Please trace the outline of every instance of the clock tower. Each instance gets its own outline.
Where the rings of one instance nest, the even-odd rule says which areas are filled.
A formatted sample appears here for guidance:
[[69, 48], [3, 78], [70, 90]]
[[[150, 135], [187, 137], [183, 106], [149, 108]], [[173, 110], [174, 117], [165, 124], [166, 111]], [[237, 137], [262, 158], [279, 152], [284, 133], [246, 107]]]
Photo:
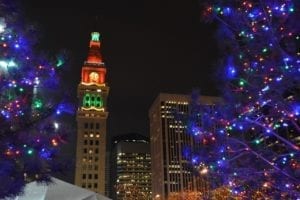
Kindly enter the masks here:
[[76, 161], [75, 184], [79, 186], [96, 192], [101, 194], [105, 194], [105, 183], [106, 137], [106, 125], [108, 115], [107, 108], [107, 98], [109, 91], [105, 78], [106, 78], [106, 68], [101, 56], [100, 49], [101, 42], [100, 39], [100, 34], [96, 32], [91, 33], [91, 37], [87, 59], [84, 63], [81, 74], [81, 81], [78, 86], [77, 94], [79, 101], [76, 119], [77, 119], [77, 140]]

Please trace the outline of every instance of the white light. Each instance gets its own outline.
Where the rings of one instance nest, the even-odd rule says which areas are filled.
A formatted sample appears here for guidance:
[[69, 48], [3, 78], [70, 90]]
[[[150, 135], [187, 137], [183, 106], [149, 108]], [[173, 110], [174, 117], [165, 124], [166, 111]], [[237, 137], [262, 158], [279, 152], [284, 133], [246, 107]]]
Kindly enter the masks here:
[[59, 124], [56, 122], [54, 122], [54, 128], [57, 129], [59, 128]]
[[8, 65], [6, 61], [0, 61], [0, 67], [7, 68], [7, 64]]
[[5, 24], [4, 18], [0, 18], [0, 33], [4, 32], [6, 27], [6, 22]]
[[35, 77], [34, 83], [37, 85], [39, 85], [40, 81], [38, 77]]
[[13, 61], [7, 61], [9, 62], [5, 61], [0, 61], [0, 67], [7, 69], [9, 67], [16, 67], [17, 66], [15, 62]]
[[208, 169], [206, 168], [205, 168], [201, 170], [200, 173], [201, 174], [207, 174], [208, 173]]
[[97, 92], [101, 92], [102, 90], [101, 89], [97, 89]]

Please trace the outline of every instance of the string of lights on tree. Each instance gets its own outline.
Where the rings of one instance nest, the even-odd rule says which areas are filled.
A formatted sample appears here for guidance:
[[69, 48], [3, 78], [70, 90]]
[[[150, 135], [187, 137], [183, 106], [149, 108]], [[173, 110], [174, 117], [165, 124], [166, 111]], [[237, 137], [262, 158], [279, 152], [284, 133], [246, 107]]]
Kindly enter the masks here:
[[36, 45], [34, 38], [35, 30], [29, 26], [23, 25], [16, 19], [16, 13], [5, 6], [4, 1], [1, 3], [0, 28], [0, 126], [0, 177], [2, 183], [0, 185], [0, 199], [7, 197], [12, 197], [18, 195], [22, 190], [27, 182], [35, 180], [40, 181], [50, 181], [50, 174], [63, 169], [64, 163], [60, 162], [56, 159], [59, 152], [59, 148], [60, 144], [65, 142], [66, 133], [60, 120], [64, 114], [71, 114], [73, 110], [72, 106], [64, 101], [60, 83], [60, 74], [61, 69], [64, 64], [64, 60], [59, 55], [55, 61], [50, 61], [34, 52], [33, 50]]
[[224, 105], [217, 105], [214, 109], [201, 107], [195, 97], [193, 101], [192, 112], [189, 122], [189, 130], [202, 144], [201, 148], [195, 151], [187, 147], [183, 155], [190, 156], [201, 176], [204, 169], [206, 175], [210, 177], [212, 188], [227, 187], [235, 197], [248, 198], [259, 194], [265, 198], [276, 199], [296, 199], [300, 197], [300, 27], [299, 20], [300, 8], [299, 1], [286, 0], [246, 1], [218, 1], [210, 0], [205, 8], [204, 18], [209, 21], [217, 21], [219, 26], [218, 33], [221, 52], [224, 58], [221, 62], [220, 78], [222, 82]]

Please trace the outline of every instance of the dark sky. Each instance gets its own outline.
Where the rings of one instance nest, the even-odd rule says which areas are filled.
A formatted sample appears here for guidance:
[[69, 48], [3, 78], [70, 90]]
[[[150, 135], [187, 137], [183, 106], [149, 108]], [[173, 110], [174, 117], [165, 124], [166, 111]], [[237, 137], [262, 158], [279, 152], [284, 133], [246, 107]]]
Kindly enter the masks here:
[[[136, 132], [149, 136], [148, 119], [148, 110], [156, 96], [161, 92], [178, 93], [190, 93], [193, 88], [199, 88], [202, 94], [216, 94], [214, 76], [214, 65], [217, 60], [217, 50], [213, 26], [200, 21], [201, 12], [198, 1], [192, 0], [110, 0], [86, 1], [54, 0], [49, 1], [35, 0], [23, 0], [24, 15], [29, 21], [37, 24], [41, 39], [39, 46], [47, 52], [52, 53], [64, 49], [68, 51], [71, 65], [70, 71], [64, 83], [71, 88], [74, 99], [76, 99], [76, 88], [80, 80], [80, 71], [87, 54], [91, 31], [99, 31], [102, 35], [102, 52], [108, 72], [107, 78], [110, 91], [108, 102], [110, 115], [109, 120], [109, 135], [117, 135], [132, 132]], [[100, 20], [96, 21], [96, 15]]]

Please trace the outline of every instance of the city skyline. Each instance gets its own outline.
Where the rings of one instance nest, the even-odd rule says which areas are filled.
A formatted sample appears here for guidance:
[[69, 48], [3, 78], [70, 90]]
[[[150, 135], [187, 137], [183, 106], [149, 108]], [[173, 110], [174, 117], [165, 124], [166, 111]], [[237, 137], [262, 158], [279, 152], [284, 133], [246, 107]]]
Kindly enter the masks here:
[[[214, 81], [215, 72], [214, 72], [217, 54], [212, 25], [204, 24], [200, 19], [200, 6], [196, 3], [180, 3], [176, 1], [171, 3], [154, 1], [133, 1], [126, 3], [118, 3], [114, 5], [103, 1], [69, 4], [65, 1], [42, 2], [31, 0], [24, 4], [24, 15], [37, 25], [42, 34], [40, 36], [41, 40], [39, 48], [47, 52], [56, 52], [60, 49], [64, 49], [68, 52], [69, 72], [73, 76], [66, 75], [65, 83], [71, 88], [70, 92], [76, 103], [76, 87], [79, 82], [81, 66], [87, 55], [87, 48], [90, 32], [95, 31], [101, 32], [102, 44], [101, 50], [107, 67], [107, 81], [112, 89], [108, 98], [109, 103], [108, 108], [110, 115], [108, 121], [108, 131], [111, 136], [131, 132], [136, 132], [149, 136], [149, 129], [147, 113], [154, 98], [161, 92], [188, 94], [195, 88], [199, 88], [202, 94], [216, 95], [216, 89]], [[100, 20], [95, 20], [97, 15]]]

